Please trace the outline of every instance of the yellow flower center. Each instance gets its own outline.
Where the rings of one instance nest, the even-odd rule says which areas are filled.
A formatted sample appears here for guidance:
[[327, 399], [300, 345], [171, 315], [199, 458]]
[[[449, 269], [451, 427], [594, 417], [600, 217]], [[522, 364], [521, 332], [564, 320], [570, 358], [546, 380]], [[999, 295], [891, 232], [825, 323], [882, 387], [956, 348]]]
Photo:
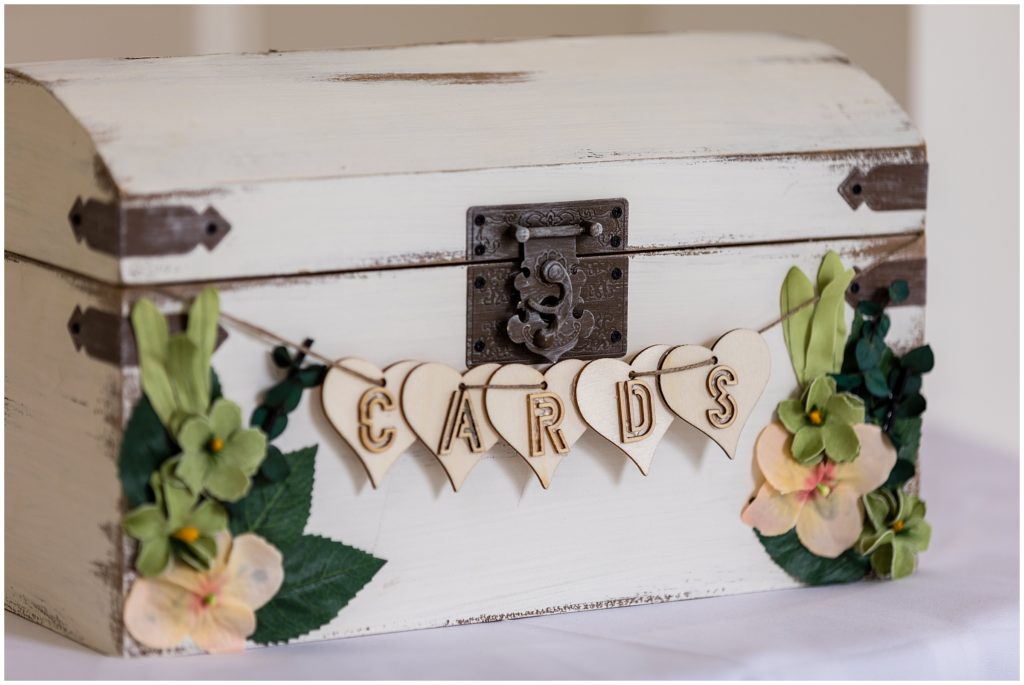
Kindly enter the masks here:
[[818, 409], [813, 409], [808, 415], [810, 422], [814, 425], [821, 425], [823, 421], [823, 417], [822, 412]]
[[205, 606], [209, 607], [214, 605], [216, 601], [216, 596], [212, 593], [208, 593], [203, 597], [202, 602]]
[[218, 437], [212, 437], [208, 444], [209, 451], [215, 454], [219, 453], [224, 447], [224, 440]]
[[902, 520], [896, 520], [891, 526], [892, 530], [896, 533], [900, 532], [904, 529], [905, 525]]
[[200, 532], [194, 527], [188, 526], [180, 529], [174, 532], [173, 537], [186, 543], [194, 543], [200, 536]]
[[831, 493], [831, 488], [823, 483], [819, 483], [819, 484], [815, 486], [817, 491], [823, 496], [827, 496]]

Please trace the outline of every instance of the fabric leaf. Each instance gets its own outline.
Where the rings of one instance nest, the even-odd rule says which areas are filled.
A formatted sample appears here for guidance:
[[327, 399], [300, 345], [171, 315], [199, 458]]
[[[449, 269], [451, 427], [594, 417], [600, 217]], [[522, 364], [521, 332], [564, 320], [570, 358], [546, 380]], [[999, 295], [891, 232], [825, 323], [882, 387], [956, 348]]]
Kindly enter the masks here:
[[248, 495], [239, 501], [227, 506], [230, 516], [231, 533], [236, 536], [249, 532], [259, 535], [282, 550], [303, 534], [310, 512], [314, 474], [314, 465], [317, 445], [284, 455], [290, 468], [287, 477], [277, 482], [259, 482], [254, 485]]
[[849, 549], [834, 560], [814, 555], [801, 545], [795, 531], [791, 530], [783, 535], [768, 537], [754, 531], [758, 538], [773, 561], [794, 578], [809, 585], [819, 585], [854, 582], [862, 579], [868, 574], [869, 560]]
[[208, 287], [199, 293], [194, 300], [189, 310], [186, 332], [187, 336], [196, 347], [206, 374], [209, 375], [210, 359], [216, 346], [218, 321], [219, 317], [219, 299], [216, 289]]
[[136, 405], [125, 428], [118, 464], [119, 477], [129, 507], [134, 507], [153, 500], [149, 490], [150, 475], [164, 462], [177, 454], [178, 450], [171, 436], [147, 397], [143, 396]]
[[282, 642], [302, 636], [331, 621], [365, 585], [369, 583], [385, 562], [367, 553], [339, 542], [315, 535], [302, 535], [283, 550], [285, 577], [281, 589], [269, 602], [257, 611], [257, 631], [250, 637], [254, 642], [262, 644]]
[[[782, 323], [785, 342], [791, 359], [798, 382], [802, 386], [806, 381], [807, 376], [805, 372], [806, 353], [814, 307], [807, 305], [788, 318]], [[788, 272], [783, 283], [780, 299], [780, 309], [783, 316], [814, 298], [814, 291], [812, 283], [801, 270], [794, 266]]]
[[167, 372], [171, 381], [178, 407], [184, 412], [193, 415], [202, 415], [206, 413], [210, 397], [210, 381], [208, 368], [204, 368], [201, 356], [196, 345], [186, 336], [174, 336], [168, 345]]
[[845, 292], [855, 272], [849, 270], [831, 281], [823, 290], [819, 301], [814, 311], [807, 348], [805, 368], [805, 378], [814, 378], [822, 374], [837, 373], [841, 370], [843, 351], [846, 336], [845, 315]]
[[865, 422], [865, 405], [862, 399], [849, 393], [842, 393], [831, 396], [826, 405], [827, 421], [838, 421], [853, 425]]
[[777, 407], [777, 413], [780, 421], [790, 433], [795, 433], [805, 426], [809, 424], [805, 412], [803, 403], [797, 400], [782, 400]]
[[820, 461], [820, 456], [825, 447], [821, 427], [807, 426], [797, 432], [792, 441], [791, 451], [795, 460], [804, 465]]
[[850, 424], [839, 422], [825, 424], [822, 430], [823, 443], [825, 452], [833, 461], [842, 463], [852, 461], [860, 454], [860, 442], [856, 433]]

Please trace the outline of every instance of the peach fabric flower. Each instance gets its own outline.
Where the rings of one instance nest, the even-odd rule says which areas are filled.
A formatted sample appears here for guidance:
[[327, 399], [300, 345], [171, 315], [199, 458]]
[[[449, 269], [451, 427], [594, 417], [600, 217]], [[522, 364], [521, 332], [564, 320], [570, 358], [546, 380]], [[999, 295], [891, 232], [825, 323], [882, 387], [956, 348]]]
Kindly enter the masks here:
[[217, 556], [209, 570], [200, 572], [177, 562], [164, 574], [150, 578], [139, 577], [133, 584], [125, 602], [124, 619], [127, 630], [141, 644], [158, 650], [176, 646], [189, 636], [201, 650], [212, 653], [240, 652], [244, 649], [246, 638], [256, 630], [255, 612], [276, 594], [284, 579], [281, 553], [261, 537], [253, 534], [243, 534], [233, 540], [225, 531], [217, 537]]
[[822, 557], [835, 558], [854, 545], [863, 528], [863, 513], [861, 496], [875, 490], [886, 481], [897, 459], [896, 450], [878, 426], [860, 424], [853, 426], [861, 444], [860, 455], [851, 462], [839, 463], [826, 459], [815, 465], [802, 466], [791, 455], [792, 436], [780, 422], [774, 422], [763, 429], [754, 447], [757, 464], [766, 481], [742, 513], [742, 520], [766, 536], [781, 535], [794, 528], [801, 543], [811, 552]]

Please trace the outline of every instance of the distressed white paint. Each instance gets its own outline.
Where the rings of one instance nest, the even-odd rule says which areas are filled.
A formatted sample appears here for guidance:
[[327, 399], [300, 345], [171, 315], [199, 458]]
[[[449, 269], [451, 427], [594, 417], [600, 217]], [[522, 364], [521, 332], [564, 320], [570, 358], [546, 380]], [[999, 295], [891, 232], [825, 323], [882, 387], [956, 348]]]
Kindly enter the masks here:
[[[8, 230], [25, 254], [47, 253], [49, 261], [110, 281], [145, 283], [330, 271], [464, 260], [466, 209], [477, 205], [620, 197], [630, 200], [630, 248], [645, 248], [897, 233], [921, 228], [923, 211], [877, 212], [850, 209], [836, 190], [852, 169], [892, 161], [924, 160], [923, 143], [892, 99], [868, 75], [839, 59], [833, 48], [802, 39], [758, 34], [681, 34], [426, 46], [411, 48], [139, 60], [98, 60], [18, 66], [69, 111], [111, 171], [126, 205], [214, 205], [234, 227], [212, 253], [201, 247], [185, 255], [125, 259], [112, 270], [110, 260], [75, 242], [64, 218], [75, 195], [61, 192], [48, 206], [60, 208], [59, 218], [43, 223], [8, 212]], [[342, 82], [327, 80], [336, 74], [511, 72], [528, 72], [521, 82], [450, 84], [426, 81]], [[22, 89], [8, 89], [8, 97], [22, 97]]]

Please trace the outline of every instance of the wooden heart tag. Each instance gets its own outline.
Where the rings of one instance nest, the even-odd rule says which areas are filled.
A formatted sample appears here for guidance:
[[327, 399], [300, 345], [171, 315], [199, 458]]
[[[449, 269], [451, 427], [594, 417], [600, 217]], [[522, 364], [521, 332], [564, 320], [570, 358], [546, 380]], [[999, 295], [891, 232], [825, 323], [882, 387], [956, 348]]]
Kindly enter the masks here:
[[[420, 362], [404, 361], [393, 364], [382, 371], [372, 363], [361, 359], [347, 358], [337, 364], [355, 371], [355, 375], [335, 366], [330, 368], [322, 385], [321, 397], [325, 413], [330, 422], [362, 462], [374, 488], [379, 486], [388, 470], [399, 456], [412, 445], [416, 437], [401, 413], [399, 401], [402, 386], [408, 375]], [[375, 385], [358, 376], [384, 379], [384, 385]]]
[[[677, 347], [668, 352], [662, 361], [659, 382], [664, 400], [675, 414], [712, 438], [732, 459], [744, 426], [766, 385], [770, 374], [770, 352], [762, 336], [753, 330], [738, 329], [726, 333], [709, 349], [703, 346], [687, 345]], [[693, 367], [675, 372], [666, 372], [666, 370]]]
[[598, 359], [587, 364], [576, 379], [575, 398], [581, 414], [589, 426], [625, 453], [638, 467], [643, 474], [647, 475], [657, 447], [674, 417], [659, 393], [656, 376], [635, 375], [657, 370], [662, 358], [671, 347], [666, 345], [656, 345], [642, 350], [630, 364], [614, 359]]
[[438, 363], [423, 363], [410, 373], [403, 387], [401, 403], [403, 413], [415, 433], [440, 462], [454, 490], [458, 491], [472, 469], [484, 455], [498, 441], [498, 436], [488, 421], [483, 403], [483, 389], [475, 386], [483, 386], [499, 365], [494, 363], [478, 366], [462, 374], [446, 365]]
[[511, 364], [500, 367], [490, 378], [484, 396], [487, 413], [491, 423], [504, 440], [523, 457], [536, 474], [545, 489], [549, 487], [554, 472], [560, 462], [586, 430], [586, 426], [573, 400], [573, 386], [576, 376], [585, 363], [581, 360], [571, 359], [561, 361], [548, 368], [544, 374], [532, 367], [520, 364]]

